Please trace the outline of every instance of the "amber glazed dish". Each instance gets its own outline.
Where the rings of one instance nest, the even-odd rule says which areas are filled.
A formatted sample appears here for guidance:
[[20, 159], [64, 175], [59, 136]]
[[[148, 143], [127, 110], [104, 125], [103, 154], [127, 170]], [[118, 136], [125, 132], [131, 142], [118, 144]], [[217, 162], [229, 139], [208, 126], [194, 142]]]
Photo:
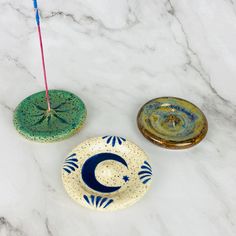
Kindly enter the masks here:
[[180, 98], [172, 97], [160, 97], [152, 100], [146, 103], [140, 110], [137, 118], [137, 122], [139, 129], [144, 136], [153, 143], [165, 148], [174, 149], [183, 149], [191, 147], [197, 144], [205, 137], [208, 130], [208, 123], [206, 118], [202, 111], [196, 106], [190, 102]]

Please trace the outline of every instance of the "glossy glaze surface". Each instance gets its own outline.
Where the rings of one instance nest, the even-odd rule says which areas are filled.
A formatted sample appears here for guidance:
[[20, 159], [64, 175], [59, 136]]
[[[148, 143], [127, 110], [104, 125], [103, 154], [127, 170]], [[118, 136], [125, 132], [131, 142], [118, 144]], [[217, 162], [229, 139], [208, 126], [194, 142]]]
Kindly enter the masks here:
[[87, 112], [84, 104], [80, 98], [73, 94], [69, 92], [60, 90], [50, 90], [49, 93], [51, 105], [51, 109], [52, 110], [48, 111], [47, 106], [45, 99], [45, 91], [40, 92], [32, 95], [23, 100], [16, 108], [14, 114], [14, 118], [13, 122], [18, 132], [26, 138], [30, 140], [41, 142], [50, 142], [62, 140], [67, 138], [71, 136], [77, 132], [83, 125], [85, 121]]
[[[62, 178], [64, 186], [70, 197], [83, 206], [100, 211], [112, 211], [128, 207], [132, 205], [143, 197], [143, 196], [150, 187], [152, 176], [152, 168], [148, 157], [139, 147], [122, 137], [114, 136], [102, 136], [104, 137], [92, 138], [87, 140], [78, 145], [66, 158], [63, 165]], [[146, 204], [144, 200], [142, 204]]]
[[154, 143], [159, 145], [163, 147], [174, 149], [182, 149], [187, 148], [193, 146], [197, 144], [204, 138], [206, 134], [208, 129], [208, 125], [206, 117], [200, 109], [190, 102], [180, 98], [170, 97], [163, 97], [154, 99], [146, 103], [140, 110], [138, 114], [137, 120], [138, 126], [143, 135], [148, 139]]

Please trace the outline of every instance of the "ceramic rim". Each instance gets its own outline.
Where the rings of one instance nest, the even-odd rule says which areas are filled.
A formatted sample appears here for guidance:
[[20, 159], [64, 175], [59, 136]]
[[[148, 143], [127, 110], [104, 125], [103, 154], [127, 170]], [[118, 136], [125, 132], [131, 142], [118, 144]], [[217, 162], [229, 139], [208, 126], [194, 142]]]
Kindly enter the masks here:
[[66, 91], [60, 90], [49, 90], [50, 101], [51, 105], [51, 111], [48, 113], [46, 100], [45, 95], [45, 91], [40, 92], [33, 94], [22, 101], [17, 107], [14, 112], [14, 116], [13, 120], [16, 130], [22, 135], [26, 138], [30, 140], [41, 142], [51, 142], [63, 140], [70, 137], [76, 133], [81, 129], [84, 124], [87, 114], [85, 106], [82, 100], [77, 96], [72, 93]]
[[[197, 106], [186, 100], [180, 98], [174, 97], [159, 97], [151, 100], [142, 106], [138, 114], [137, 119], [137, 124], [139, 129], [144, 136], [153, 143], [165, 148], [174, 149], [183, 149], [191, 147], [197, 144], [206, 136], [208, 129], [208, 123], [206, 118], [204, 114]], [[172, 123], [174, 125], [169, 125]]]
[[88, 139], [79, 145], [70, 153], [69, 153], [64, 162], [62, 172], [62, 179], [65, 189], [71, 198], [84, 207], [101, 211], [112, 211], [128, 207], [132, 205], [144, 195], [150, 187], [152, 175], [152, 169], [150, 165], [149, 160], [145, 153], [137, 146], [124, 138], [116, 136], [106, 136]]

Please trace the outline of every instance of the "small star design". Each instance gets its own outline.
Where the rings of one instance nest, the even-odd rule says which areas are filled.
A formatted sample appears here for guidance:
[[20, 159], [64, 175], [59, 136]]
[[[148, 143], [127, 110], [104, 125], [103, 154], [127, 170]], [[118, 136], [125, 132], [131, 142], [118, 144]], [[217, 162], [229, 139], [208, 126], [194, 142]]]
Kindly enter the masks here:
[[129, 177], [127, 176], [123, 176], [123, 180], [126, 182], [130, 181], [129, 180]]

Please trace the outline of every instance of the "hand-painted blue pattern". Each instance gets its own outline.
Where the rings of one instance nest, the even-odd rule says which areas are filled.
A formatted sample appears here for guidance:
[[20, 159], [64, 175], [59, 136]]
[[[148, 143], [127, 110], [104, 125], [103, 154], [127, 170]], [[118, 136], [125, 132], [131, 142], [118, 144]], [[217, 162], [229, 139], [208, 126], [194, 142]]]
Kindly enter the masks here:
[[83, 196], [85, 200], [88, 204], [97, 208], [104, 208], [104, 209], [110, 205], [114, 200], [109, 198], [104, 198], [100, 196], [96, 196], [92, 195], [89, 197], [86, 195]]
[[113, 147], [117, 144], [122, 145], [122, 143], [126, 141], [126, 139], [122, 137], [114, 136], [105, 136], [101, 138], [105, 139], [107, 144], [111, 144]]
[[112, 186], [106, 186], [100, 183], [96, 178], [95, 171], [96, 173], [96, 168], [98, 164], [104, 161], [111, 160], [118, 162], [122, 164], [127, 168], [128, 168], [128, 166], [125, 160], [120, 156], [116, 154], [112, 153], [100, 153], [93, 156], [86, 160], [82, 167], [82, 171], [81, 172], [84, 183], [92, 189], [98, 192], [107, 193], [115, 192], [121, 188], [121, 186], [116, 186], [110, 187]]
[[78, 167], [78, 165], [76, 164], [78, 161], [77, 157], [76, 159], [76, 155], [75, 153], [71, 155], [65, 159], [64, 165], [63, 167], [64, 171], [65, 171], [70, 174], [71, 172], [75, 171]]
[[129, 177], [127, 176], [123, 176], [123, 180], [126, 182], [130, 181], [129, 180]]
[[150, 165], [147, 161], [144, 161], [144, 163], [141, 167], [141, 171], [138, 173], [139, 177], [143, 184], [144, 184], [148, 183], [151, 179], [152, 173], [152, 169]]

